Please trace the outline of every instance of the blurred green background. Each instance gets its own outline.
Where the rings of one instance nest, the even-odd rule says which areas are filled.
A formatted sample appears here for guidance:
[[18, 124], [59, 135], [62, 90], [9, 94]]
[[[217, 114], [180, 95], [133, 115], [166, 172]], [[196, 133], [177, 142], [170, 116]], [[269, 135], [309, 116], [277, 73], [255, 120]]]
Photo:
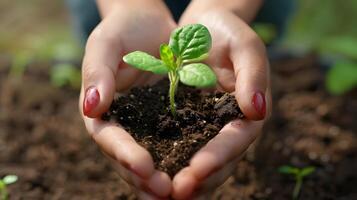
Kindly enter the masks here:
[[[78, 67], [82, 54], [82, 49], [74, 36], [71, 21], [63, 0], [54, 0], [50, 2], [45, 0], [1, 0], [0, 5], [0, 56], [11, 61], [11, 75], [21, 75], [27, 64], [33, 60], [52, 63], [50, 64], [59, 66], [52, 69], [52, 83], [57, 86], [62, 86], [68, 84], [74, 87], [78, 87], [80, 82], [80, 75]], [[277, 47], [298, 56], [313, 53], [319, 54], [323, 63], [328, 65], [328, 71], [326, 75], [326, 88], [333, 94], [342, 94], [357, 86], [357, 0], [297, 0], [297, 6], [293, 15], [290, 20], [284, 37], [279, 39]], [[268, 24], [255, 24], [254, 28], [267, 44], [275, 37], [275, 28]]]

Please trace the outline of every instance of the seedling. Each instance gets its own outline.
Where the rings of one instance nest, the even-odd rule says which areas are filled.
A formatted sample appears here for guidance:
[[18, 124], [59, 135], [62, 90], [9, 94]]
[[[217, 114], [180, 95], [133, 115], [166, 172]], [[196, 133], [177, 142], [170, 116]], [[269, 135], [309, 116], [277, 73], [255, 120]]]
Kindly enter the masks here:
[[305, 177], [311, 174], [315, 171], [315, 167], [309, 166], [310, 167], [300, 168], [289, 166], [284, 165], [286, 166], [281, 166], [278, 170], [280, 173], [285, 174], [293, 175], [296, 182], [295, 185], [292, 196], [293, 200], [299, 199], [298, 198], [299, 194], [302, 186], [304, 177]]
[[7, 186], [8, 185], [15, 183], [18, 179], [19, 178], [15, 175], [6, 175], [4, 178], [0, 179], [0, 190], [1, 198], [2, 200], [6, 200], [8, 199], [8, 195]]
[[217, 78], [213, 71], [206, 65], [202, 63], [196, 63], [207, 58], [209, 50], [210, 50], [212, 41], [211, 36], [207, 28], [200, 24], [193, 24], [178, 28], [171, 33], [169, 44], [162, 44], [160, 47], [160, 59], [158, 59], [153, 56], [141, 51], [135, 51], [128, 54], [123, 57], [124, 62], [125, 62], [140, 70], [149, 71], [155, 74], [168, 74], [170, 82], [169, 93], [170, 105], [170, 109], [173, 116], [176, 116], [176, 111], [175, 96], [179, 80], [186, 85], [202, 88], [205, 87], [211, 87], [215, 85]]

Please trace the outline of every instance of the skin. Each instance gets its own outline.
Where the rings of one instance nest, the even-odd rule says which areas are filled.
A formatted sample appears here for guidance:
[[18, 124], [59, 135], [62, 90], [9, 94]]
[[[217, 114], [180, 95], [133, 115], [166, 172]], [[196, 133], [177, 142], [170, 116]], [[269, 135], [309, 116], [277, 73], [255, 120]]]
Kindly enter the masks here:
[[[83, 79], [79, 105], [85, 125], [90, 135], [113, 164], [122, 178], [130, 184], [140, 199], [159, 199], [171, 196], [177, 199], [195, 199], [204, 198], [227, 179], [246, 150], [258, 136], [266, 118], [270, 115], [271, 107], [271, 101], [269, 79], [269, 65], [263, 43], [247, 24], [254, 16], [260, 4], [259, 0], [250, 1], [242, 0], [235, 4], [227, 0], [222, 0], [219, 4], [213, 0], [194, 0], [186, 10], [179, 22], [179, 26], [194, 23], [200, 23], [206, 25], [212, 34], [213, 46], [207, 62], [217, 74], [219, 84], [216, 89], [234, 93], [239, 104], [247, 119], [234, 121], [226, 125], [217, 136], [213, 139], [192, 158], [189, 166], [183, 169], [171, 180], [167, 174], [154, 169], [153, 161], [149, 153], [135, 142], [133, 138], [123, 129], [114, 124], [101, 121], [100, 117], [109, 107], [114, 97], [115, 92], [124, 92], [131, 87], [153, 82], [159, 78], [150, 73], [143, 72], [127, 66], [122, 61], [122, 56], [134, 50], [140, 50], [158, 56], [158, 46], [167, 41], [172, 30], [177, 26], [167, 8], [160, 0], [137, 0], [127, 1], [97, 0], [103, 19], [90, 36], [87, 43], [82, 69]], [[85, 91], [91, 87], [95, 87], [98, 91], [100, 98], [99, 104], [92, 110], [84, 115], [82, 110]], [[265, 94], [267, 113], [265, 117], [257, 112], [252, 104], [252, 98], [256, 91], [260, 91]]]

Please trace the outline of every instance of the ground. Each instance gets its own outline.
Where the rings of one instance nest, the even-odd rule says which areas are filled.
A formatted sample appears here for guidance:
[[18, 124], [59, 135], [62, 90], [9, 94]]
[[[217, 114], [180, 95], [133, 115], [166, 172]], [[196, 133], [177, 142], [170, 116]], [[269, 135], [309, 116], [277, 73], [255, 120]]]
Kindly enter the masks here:
[[[51, 62], [30, 60], [30, 64], [23, 78], [7, 77], [13, 57], [27, 51], [33, 52], [40, 57], [53, 59], [57, 54], [52, 47], [65, 42], [70, 43], [70, 21], [62, 1], [31, 0], [1, 0], [0, 5], [0, 27], [4, 30], [0, 32], [0, 177], [9, 174], [17, 174], [20, 180], [8, 188], [12, 199], [135, 199], [129, 188], [114, 171], [87, 134], [78, 113], [77, 105], [78, 91], [69, 88], [61, 89], [50, 86], [48, 73]], [[357, 199], [357, 192], [355, 188], [357, 184], [357, 152], [356, 148], [357, 132], [357, 94], [356, 90], [339, 97], [329, 95], [325, 90], [323, 81], [324, 71], [317, 62], [315, 55], [302, 58], [285, 59], [272, 62], [272, 77], [274, 104], [273, 115], [265, 127], [262, 135], [246, 156], [238, 165], [234, 173], [221, 188], [215, 192], [213, 199], [290, 199], [294, 183], [292, 179], [277, 172], [279, 166], [289, 164], [296, 166], [315, 166], [318, 170], [305, 180], [300, 199]], [[348, 31], [339, 23], [331, 23], [338, 24], [338, 30]], [[313, 33], [316, 29], [326, 31], [319, 26], [314, 26]], [[311, 21], [307, 14], [300, 15]], [[299, 36], [311, 36], [297, 32]], [[350, 13], [338, 8], [342, 13]], [[311, 22], [321, 23], [318, 19]], [[322, 17], [327, 20], [332, 18]]]
[[[273, 115], [265, 127], [262, 135], [239, 164], [234, 173], [221, 188], [215, 192], [213, 199], [290, 199], [294, 183], [290, 177], [278, 173], [277, 167], [288, 164], [300, 167], [307, 166], [315, 166], [318, 170], [305, 180], [300, 199], [357, 199], [355, 187], [357, 183], [357, 153], [356, 149], [357, 127], [355, 121], [357, 117], [357, 90], [339, 97], [330, 95], [325, 91], [323, 82], [324, 70], [317, 62], [315, 56], [308, 56], [303, 58], [288, 58], [272, 62], [272, 79], [274, 104]], [[59, 89], [52, 87], [49, 83], [48, 69], [49, 63], [31, 62], [22, 78], [8, 77], [10, 57], [0, 56], [0, 177], [9, 174], [19, 175], [19, 181], [8, 188], [12, 199], [135, 199], [129, 188], [114, 171], [86, 132], [78, 112], [78, 91], [68, 88]]]

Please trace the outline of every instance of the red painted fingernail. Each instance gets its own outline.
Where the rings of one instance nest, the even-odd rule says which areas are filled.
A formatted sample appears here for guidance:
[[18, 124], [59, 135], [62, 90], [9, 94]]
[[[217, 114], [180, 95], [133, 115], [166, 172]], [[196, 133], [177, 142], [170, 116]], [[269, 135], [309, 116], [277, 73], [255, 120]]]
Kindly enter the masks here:
[[83, 111], [84, 115], [88, 115], [98, 104], [100, 99], [100, 96], [98, 90], [93, 86], [88, 88], [85, 94], [85, 97], [83, 103]]
[[261, 92], [256, 92], [253, 97], [252, 102], [253, 105], [256, 110], [260, 115], [263, 119], [265, 117], [266, 111], [266, 106], [265, 95]]

